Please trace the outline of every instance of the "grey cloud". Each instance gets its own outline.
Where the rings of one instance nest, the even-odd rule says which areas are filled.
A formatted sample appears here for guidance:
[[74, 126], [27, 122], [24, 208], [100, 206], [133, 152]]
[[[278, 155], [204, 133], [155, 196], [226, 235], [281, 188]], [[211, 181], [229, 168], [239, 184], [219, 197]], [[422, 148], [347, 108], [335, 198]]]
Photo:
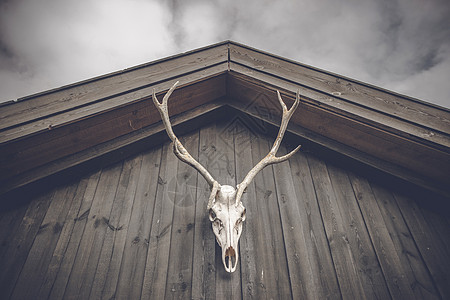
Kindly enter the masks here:
[[450, 86], [444, 82], [450, 75], [450, 38], [448, 22], [450, 18], [450, 5], [444, 0], [388, 0], [366, 1], [306, 0], [302, 1], [284, 0], [274, 1], [262, 0], [195, 0], [191, 1], [101, 0], [85, 2], [70, 0], [57, 1], [39, 0], [22, 0], [0, 5], [0, 88], [2, 92], [0, 101], [65, 84], [228, 39], [236, 41], [327, 70], [449, 107]]

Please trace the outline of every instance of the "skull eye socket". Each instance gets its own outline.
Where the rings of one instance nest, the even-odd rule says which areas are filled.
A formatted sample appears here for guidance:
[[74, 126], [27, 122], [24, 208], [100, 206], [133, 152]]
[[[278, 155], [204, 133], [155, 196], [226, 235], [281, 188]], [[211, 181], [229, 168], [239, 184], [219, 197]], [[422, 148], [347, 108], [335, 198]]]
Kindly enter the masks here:
[[209, 211], [209, 218], [211, 222], [215, 221], [217, 217], [215, 212], [211, 209]]
[[[221, 234], [223, 228], [223, 224], [221, 220], [217, 218], [214, 220], [213, 221], [215, 225], [215, 227], [218, 231], [218, 234]], [[213, 228], [214, 230], [214, 225]]]
[[218, 226], [220, 231], [223, 227], [223, 224], [221, 220], [219, 219], [215, 219], [214, 223], [215, 222]]
[[246, 214], [246, 210], [244, 207], [244, 211], [241, 214], [241, 215], [236, 222], [235, 227], [235, 229], [238, 233], [239, 227], [242, 223], [244, 220], [245, 222]]

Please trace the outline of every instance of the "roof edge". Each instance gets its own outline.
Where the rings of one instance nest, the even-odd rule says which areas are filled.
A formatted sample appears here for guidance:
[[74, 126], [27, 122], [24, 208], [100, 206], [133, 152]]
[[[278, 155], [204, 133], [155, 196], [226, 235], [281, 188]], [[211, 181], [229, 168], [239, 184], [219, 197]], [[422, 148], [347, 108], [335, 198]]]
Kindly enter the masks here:
[[20, 97], [14, 100], [10, 100], [0, 103], [0, 107], [8, 105], [13, 105], [18, 102], [26, 101], [36, 97], [67, 89], [85, 84], [95, 82], [107, 78], [123, 74], [154, 65], [163, 62], [184, 56], [190, 54], [201, 52], [206, 50], [229, 44], [232, 42], [227, 40], [202, 47], [190, 50], [180, 53], [164, 57], [163, 58], [140, 64], [127, 68], [115, 71], [90, 78], [84, 80], [78, 81], [57, 87], [44, 91], [39, 92], [31, 94], [26, 96]]
[[380, 87], [373, 84], [362, 81], [323, 69], [291, 59], [263, 50], [241, 43], [230, 40], [226, 42], [230, 45], [234, 45], [242, 47], [252, 51], [258, 52], [265, 55], [285, 61], [299, 66], [325, 74], [340, 78], [344, 80], [348, 81], [369, 87], [369, 88], [378, 90], [392, 95], [396, 97], [400, 97], [412, 101], [428, 106], [433, 107], [437, 109], [444, 110], [450, 113], [450, 109], [437, 104], [432, 103], [427, 101], [404, 94]]

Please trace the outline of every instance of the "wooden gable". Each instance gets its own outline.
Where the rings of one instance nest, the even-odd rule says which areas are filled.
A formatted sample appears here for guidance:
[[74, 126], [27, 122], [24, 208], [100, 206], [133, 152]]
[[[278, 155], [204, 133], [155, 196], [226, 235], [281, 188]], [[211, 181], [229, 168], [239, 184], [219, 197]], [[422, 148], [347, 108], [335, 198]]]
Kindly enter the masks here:
[[[157, 299], [167, 298], [216, 299], [243, 298], [321, 299], [325, 298], [438, 299], [449, 297], [450, 243], [448, 232], [449, 158], [449, 110], [228, 41], [222, 43], [21, 99], [0, 106], [0, 193], [3, 201], [0, 209], [0, 298]], [[289, 126], [280, 153], [301, 142], [303, 149], [286, 162], [265, 168], [256, 178], [243, 198], [248, 214], [240, 244], [238, 272], [230, 275], [224, 271], [205, 208], [209, 187], [195, 170], [175, 158], [157, 112], [150, 100], [153, 88], [162, 96], [177, 79], [182, 83], [172, 96], [169, 109], [176, 132], [188, 149], [222, 183], [235, 185], [270, 148], [281, 118], [274, 91], [278, 88], [289, 106], [300, 88], [301, 103]]]
[[[335, 161], [301, 150], [287, 161], [265, 168], [249, 186], [242, 200], [247, 209], [247, 217], [239, 245], [239, 263], [235, 273], [227, 273], [222, 265], [221, 250], [215, 240], [206, 208], [210, 187], [196, 170], [174, 157], [169, 141], [158, 146], [86, 174], [38, 194], [28, 194], [26, 203], [0, 210], [0, 298], [6, 299], [293, 299], [447, 299], [450, 295], [450, 274], [448, 218], [439, 207], [427, 208], [418, 195], [390, 187], [362, 175], [348, 166], [338, 166]], [[204, 165], [220, 183], [234, 185], [242, 180], [253, 165], [266, 155], [273, 142], [270, 125], [257, 123], [241, 113], [214, 121], [179, 137], [190, 153]], [[294, 146], [284, 142], [279, 150], [281, 155]]]
[[291, 102], [297, 90], [301, 92], [301, 105], [292, 119], [289, 129], [292, 133], [315, 145], [319, 145], [389, 174], [448, 196], [450, 161], [450, 114], [449, 110], [341, 76], [298, 63], [229, 41], [70, 85], [3, 104], [0, 108], [0, 193], [9, 191], [101, 157], [119, 151], [133, 154], [132, 145], [146, 140], [151, 145], [151, 137], [162, 131], [159, 116], [149, 100], [153, 89], [159, 94], [165, 93], [176, 79], [182, 83], [171, 98], [170, 113], [178, 123], [219, 113], [223, 107], [232, 107], [270, 123], [277, 124], [279, 111], [274, 101], [276, 88], [280, 90], [287, 102]]
[[118, 153], [128, 156], [142, 148], [133, 149], [133, 145], [156, 143], [156, 135], [163, 130], [157, 113], [149, 100], [153, 89], [159, 94], [164, 94], [176, 79], [182, 83], [171, 98], [170, 112], [176, 123], [205, 118], [222, 111], [224, 107], [232, 107], [270, 123], [277, 124], [279, 111], [274, 101], [276, 88], [280, 90], [287, 102], [291, 102], [297, 90], [301, 92], [301, 104], [291, 121], [289, 131], [306, 141], [326, 148], [381, 171], [448, 196], [450, 161], [450, 114], [449, 110], [341, 76], [298, 63], [229, 41], [88, 80], [2, 104], [0, 110], [0, 194], [70, 169], [108, 156], [107, 162]]

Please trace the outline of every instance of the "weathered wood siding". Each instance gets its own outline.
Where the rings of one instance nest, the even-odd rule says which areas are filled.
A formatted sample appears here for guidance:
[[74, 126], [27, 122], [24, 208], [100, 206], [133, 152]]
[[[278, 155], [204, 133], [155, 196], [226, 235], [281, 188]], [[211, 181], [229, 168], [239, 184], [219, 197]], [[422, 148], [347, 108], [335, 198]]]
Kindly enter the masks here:
[[[450, 183], [448, 172], [450, 165], [450, 110], [342, 76], [257, 50], [244, 45], [230, 43], [229, 55], [230, 69], [227, 87], [227, 96], [237, 99], [233, 105], [252, 114], [250, 107], [256, 103], [274, 98], [275, 112], [278, 105], [274, 88], [286, 93], [284, 99], [292, 102], [298, 89], [302, 97], [301, 105], [290, 121], [302, 128], [296, 133], [320, 143], [332, 144], [338, 142], [339, 146], [335, 145], [336, 150], [382, 170], [418, 184], [439, 190], [447, 190]], [[266, 105], [269, 109], [271, 104], [269, 100]]]
[[[157, 148], [149, 150], [39, 195], [30, 195], [26, 204], [2, 210], [0, 219], [0, 299], [167, 299], [171, 298], [198, 299], [342, 299], [450, 299], [450, 250], [449, 219], [445, 215], [426, 208], [407, 194], [390, 189], [349, 169], [336, 166], [326, 158], [301, 151], [285, 163], [267, 167], [253, 181], [243, 199], [248, 214], [240, 244], [240, 259], [238, 269], [233, 275], [225, 272], [205, 208], [209, 193], [207, 183], [196, 171], [176, 159], [168, 143]], [[185, 135], [181, 139], [191, 153], [223, 184], [236, 184], [269, 150], [274, 138], [259, 134], [256, 126], [239, 117], [217, 122]], [[281, 154], [291, 146], [283, 144]]]
[[[176, 116], [190, 113], [192, 117], [206, 110], [212, 110], [228, 105], [272, 123], [274, 118], [265, 118], [264, 113], [279, 115], [275, 90], [280, 89], [286, 102], [291, 104], [297, 89], [301, 94], [301, 103], [291, 120], [290, 129], [297, 135], [390, 174], [443, 194], [450, 198], [450, 179], [447, 175], [450, 168], [450, 110], [348, 78], [228, 41], [196, 50], [23, 98], [15, 102], [0, 104], [0, 195], [99, 157], [98, 152], [111, 153], [134, 142], [130, 137], [140, 140], [150, 131], [156, 132], [155, 127], [161, 119], [157, 111], [149, 102], [154, 88], [160, 97], [179, 79], [180, 85], [173, 95], [169, 104], [171, 115]], [[262, 105], [265, 110], [262, 115], [251, 109]]]
[[[160, 97], [162, 91], [167, 91], [177, 79], [181, 84], [171, 98], [170, 111], [174, 115], [189, 111], [225, 95], [225, 76], [228, 66], [228, 44], [221, 43], [213, 46], [142, 65], [21, 99], [16, 103], [8, 103], [0, 105], [0, 194], [8, 190], [8, 186], [17, 187], [25, 183], [14, 183], [15, 179], [40, 167], [50, 164], [58, 164], [57, 160], [97, 146], [149, 126], [159, 121], [159, 114], [148, 104], [154, 88]], [[45, 171], [38, 176], [49, 176]]]

